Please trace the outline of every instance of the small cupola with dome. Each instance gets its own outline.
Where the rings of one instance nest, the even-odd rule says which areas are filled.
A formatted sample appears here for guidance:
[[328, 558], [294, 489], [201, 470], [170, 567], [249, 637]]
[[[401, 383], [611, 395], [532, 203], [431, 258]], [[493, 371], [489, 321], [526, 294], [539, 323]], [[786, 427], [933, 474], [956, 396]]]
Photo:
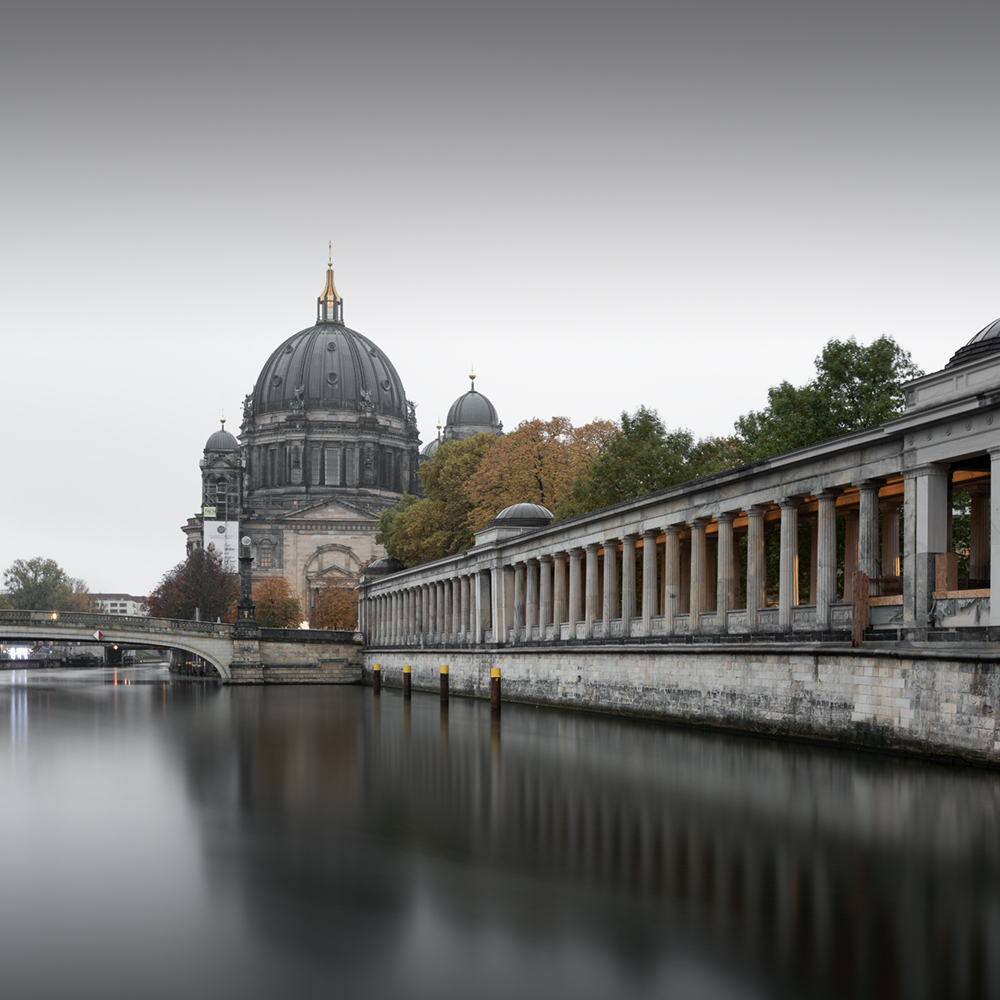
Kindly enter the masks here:
[[475, 383], [476, 375], [474, 371], [469, 374], [471, 385], [469, 390], [453, 402], [449, 410], [443, 436], [443, 441], [460, 440], [479, 433], [487, 433], [501, 436], [504, 428], [490, 399], [476, 390]]

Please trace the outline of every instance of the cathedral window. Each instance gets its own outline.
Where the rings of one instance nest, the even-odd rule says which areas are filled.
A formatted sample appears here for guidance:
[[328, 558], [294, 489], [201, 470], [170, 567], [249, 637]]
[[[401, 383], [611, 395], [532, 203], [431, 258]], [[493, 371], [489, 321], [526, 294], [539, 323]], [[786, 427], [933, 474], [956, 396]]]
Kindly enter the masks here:
[[264, 569], [268, 569], [272, 567], [272, 547], [270, 541], [263, 541], [260, 545], [260, 568]]
[[341, 460], [339, 447], [327, 447], [325, 450], [326, 454], [325, 469], [325, 485], [334, 486], [339, 486], [341, 481], [340, 476], [340, 468]]

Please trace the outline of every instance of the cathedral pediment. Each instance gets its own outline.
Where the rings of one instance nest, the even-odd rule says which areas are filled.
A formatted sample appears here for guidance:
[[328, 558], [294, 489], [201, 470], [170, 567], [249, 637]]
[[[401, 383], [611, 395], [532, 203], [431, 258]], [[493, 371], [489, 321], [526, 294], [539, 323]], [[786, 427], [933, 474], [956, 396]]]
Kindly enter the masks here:
[[323, 521], [340, 520], [356, 522], [360, 518], [378, 520], [379, 512], [368, 512], [330, 500], [322, 500], [308, 506], [300, 506], [284, 514], [284, 520], [297, 521], [319, 520]]

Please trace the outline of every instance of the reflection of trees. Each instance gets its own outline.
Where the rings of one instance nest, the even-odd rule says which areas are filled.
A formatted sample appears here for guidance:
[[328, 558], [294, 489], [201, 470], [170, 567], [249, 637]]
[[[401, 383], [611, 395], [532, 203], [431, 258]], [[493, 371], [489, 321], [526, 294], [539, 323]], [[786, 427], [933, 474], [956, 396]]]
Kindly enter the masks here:
[[413, 879], [406, 858], [438, 859], [473, 883], [525, 874], [533, 908], [483, 893], [450, 894], [438, 885], [444, 904], [463, 907], [462, 917], [503, 919], [515, 931], [569, 927], [641, 962], [652, 962], [665, 945], [665, 927], [697, 949], [778, 984], [834, 995], [922, 996], [985, 995], [997, 981], [998, 930], [993, 914], [1000, 912], [1000, 781], [994, 774], [903, 760], [507, 706], [498, 729], [483, 704], [457, 699], [443, 718], [435, 699], [418, 696], [408, 709], [394, 692], [375, 703], [370, 691], [357, 689], [228, 690], [191, 717], [185, 742], [192, 792], [205, 809], [232, 796], [233, 810], [212, 850], [233, 860], [256, 921], [300, 947], [330, 947], [330, 922], [338, 922], [338, 947], [357, 961], [374, 926], [386, 937]]

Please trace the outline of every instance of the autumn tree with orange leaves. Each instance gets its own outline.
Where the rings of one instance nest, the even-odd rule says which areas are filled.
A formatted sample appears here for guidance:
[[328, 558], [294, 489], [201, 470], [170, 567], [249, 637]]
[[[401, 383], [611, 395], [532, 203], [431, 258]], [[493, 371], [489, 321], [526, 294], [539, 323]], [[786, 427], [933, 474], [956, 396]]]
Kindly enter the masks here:
[[323, 588], [318, 595], [309, 622], [310, 628], [355, 631], [358, 620], [358, 593], [353, 587], [331, 584]]
[[255, 605], [255, 616], [258, 626], [265, 628], [298, 628], [304, 619], [299, 601], [284, 577], [272, 577], [259, 581], [253, 588], [253, 598]]
[[501, 439], [484, 454], [478, 467], [465, 484], [465, 493], [472, 506], [468, 518], [471, 531], [480, 530], [505, 507], [520, 502], [538, 503], [556, 513], [569, 497], [574, 483], [597, 457], [604, 443], [618, 433], [618, 426], [612, 421], [597, 420], [577, 428], [565, 417], [554, 417], [547, 421], [536, 419], [522, 422], [512, 433]]

